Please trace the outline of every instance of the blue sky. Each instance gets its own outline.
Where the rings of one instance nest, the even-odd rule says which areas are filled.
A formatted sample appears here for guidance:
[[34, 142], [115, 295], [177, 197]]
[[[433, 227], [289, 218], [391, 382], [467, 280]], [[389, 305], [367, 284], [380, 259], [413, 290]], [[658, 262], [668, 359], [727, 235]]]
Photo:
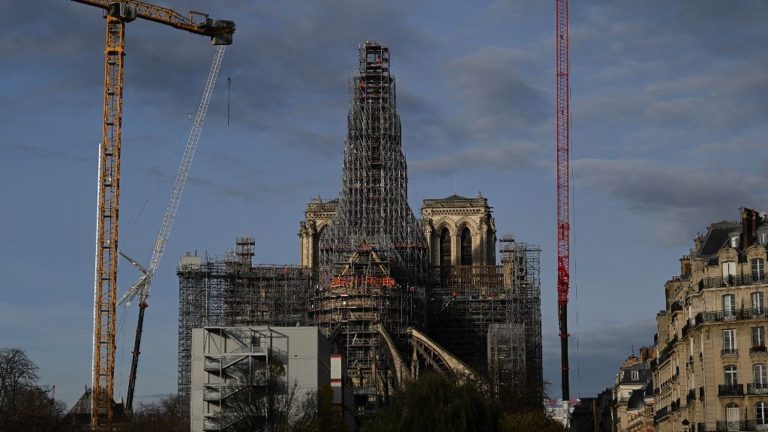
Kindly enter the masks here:
[[[140, 402], [176, 390], [177, 262], [186, 251], [219, 255], [231, 248], [236, 236], [255, 236], [257, 263], [298, 263], [298, 225], [307, 201], [315, 196], [334, 197], [339, 190], [348, 96], [347, 82], [355, 66], [359, 43], [377, 39], [390, 47], [409, 169], [411, 206], [418, 211], [422, 199], [483, 192], [494, 209], [499, 231], [541, 245], [545, 376], [551, 395], [559, 395], [559, 352], [555, 306], [554, 1], [528, 0], [411, 2], [323, 1], [167, 0], [163, 4], [181, 11], [200, 10], [238, 22], [235, 43], [228, 53], [166, 254], [159, 268], [146, 321], [137, 393]], [[653, 343], [655, 313], [663, 307], [663, 283], [679, 271], [678, 258], [692, 246], [692, 237], [714, 221], [737, 218], [740, 205], [765, 209], [768, 156], [763, 148], [768, 131], [768, 52], [768, 3], [761, 1], [660, 0], [572, 1], [573, 276], [571, 308], [572, 396], [590, 396], [612, 383], [616, 369], [632, 348]], [[0, 346], [20, 346], [40, 367], [41, 382], [56, 385], [58, 396], [71, 406], [90, 381], [96, 174], [102, 100], [104, 22], [100, 10], [68, 1], [38, 3], [1, 0], [0, 69], [0, 245]], [[204, 38], [137, 20], [127, 26], [120, 249], [147, 263], [213, 51]], [[118, 392], [125, 393], [135, 315], [132, 309], [121, 322], [116, 378]], [[138, 276], [130, 266], [122, 264], [119, 283], [122, 292]], [[230, 125], [226, 116], [226, 77], [232, 78]]]

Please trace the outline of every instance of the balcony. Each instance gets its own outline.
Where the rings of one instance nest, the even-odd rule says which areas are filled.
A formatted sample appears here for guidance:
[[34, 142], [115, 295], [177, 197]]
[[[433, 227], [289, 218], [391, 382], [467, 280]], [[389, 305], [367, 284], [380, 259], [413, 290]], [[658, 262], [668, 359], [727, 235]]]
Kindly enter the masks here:
[[729, 384], [725, 385], [718, 385], [718, 396], [725, 397], [742, 396], [744, 395], [743, 388], [743, 384]]
[[669, 412], [668, 411], [668, 407], [664, 407], [659, 409], [654, 413], [654, 422], [657, 423], [663, 419], [668, 416]]
[[757, 354], [765, 353], [768, 352], [768, 351], [766, 348], [766, 346], [754, 346], [750, 348], [750, 353]]
[[763, 395], [768, 394], [768, 383], [747, 383], [747, 393], [750, 395]]
[[743, 308], [724, 311], [720, 311], [700, 312], [695, 317], [695, 325], [697, 326], [705, 323], [753, 319], [761, 319], [766, 318], [766, 308]]
[[738, 421], [716, 421], [716, 432], [744, 431], [761, 431], [768, 430], [768, 424], [764, 422], [759, 423], [755, 420], [742, 420]]
[[738, 349], [736, 348], [726, 348], [721, 350], [721, 355], [724, 356], [734, 356], [738, 355]]
[[716, 288], [734, 286], [763, 284], [768, 282], [768, 279], [765, 274], [744, 274], [742, 275], [734, 275], [723, 277], [711, 277], [703, 278], [700, 284], [700, 288], [704, 289], [711, 288]]

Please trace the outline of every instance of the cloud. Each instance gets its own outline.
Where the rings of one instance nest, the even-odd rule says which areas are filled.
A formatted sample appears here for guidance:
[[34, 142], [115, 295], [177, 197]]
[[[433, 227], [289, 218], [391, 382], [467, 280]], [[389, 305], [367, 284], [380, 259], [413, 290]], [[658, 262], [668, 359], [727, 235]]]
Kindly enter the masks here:
[[[587, 397], [594, 396], [604, 388], [612, 385], [622, 363], [631, 354], [633, 347], [636, 354], [641, 346], [652, 346], [653, 336], [656, 331], [656, 325], [653, 318], [645, 320], [629, 323], [607, 322], [600, 326], [586, 329], [571, 329], [571, 336], [569, 342], [570, 377], [572, 397]], [[548, 393], [550, 397], [560, 397], [560, 339], [554, 334], [544, 334], [543, 346], [544, 367], [550, 386]], [[608, 327], [612, 331], [604, 331]]]
[[551, 102], [548, 91], [542, 90], [533, 86], [521, 70], [535, 62], [535, 58], [532, 54], [516, 48], [493, 46], [487, 46], [451, 61], [445, 67], [449, 78], [453, 83], [461, 98], [467, 105], [465, 110], [466, 120], [473, 122], [476, 131], [506, 127], [529, 127], [533, 125], [540, 125], [550, 120], [552, 113]]
[[760, 208], [768, 198], [768, 194], [763, 187], [767, 176], [763, 173], [755, 174], [740, 171], [689, 165], [647, 160], [622, 160], [580, 159], [573, 161], [574, 179], [578, 184], [606, 194], [611, 198], [626, 202], [630, 210], [652, 216], [661, 233], [672, 242], [688, 243], [693, 233], [704, 229], [709, 223], [719, 220], [732, 218], [738, 208], [743, 206]]
[[56, 150], [37, 145], [17, 143], [0, 143], [0, 150], [4, 153], [14, 153], [28, 155], [33, 157], [37, 157], [62, 160], [79, 163], [90, 163], [94, 162], [95, 158], [84, 157], [72, 152], [68, 152]]
[[428, 174], [445, 176], [460, 172], [465, 172], [469, 170], [493, 170], [503, 172], [517, 171], [522, 168], [526, 168], [545, 165], [537, 158], [539, 149], [531, 143], [523, 141], [515, 141], [502, 146], [470, 148], [465, 148], [455, 152], [443, 154], [434, 158], [418, 160], [409, 163], [410, 172], [421, 174]]

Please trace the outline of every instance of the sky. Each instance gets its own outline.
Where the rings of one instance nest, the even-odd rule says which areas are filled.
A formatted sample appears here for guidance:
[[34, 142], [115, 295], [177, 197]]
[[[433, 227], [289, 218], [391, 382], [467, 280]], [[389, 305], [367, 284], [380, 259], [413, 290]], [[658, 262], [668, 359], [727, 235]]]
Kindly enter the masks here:
[[[223, 255], [240, 235], [256, 237], [255, 263], [299, 263], [298, 227], [309, 199], [336, 197], [341, 185], [341, 163], [348, 105], [348, 81], [356, 65], [358, 45], [374, 39], [390, 47], [409, 174], [409, 202], [417, 214], [423, 199], [482, 193], [493, 207], [498, 231], [541, 246], [544, 374], [550, 396], [560, 395], [556, 300], [554, 0], [455, 1], [265, 0], [164, 0], [162, 4], [184, 13], [192, 9], [237, 22], [236, 42], [229, 48], [166, 253], [157, 272], [145, 324], [136, 394], [139, 403], [176, 391], [178, 296], [175, 268], [183, 253]], [[679, 272], [678, 258], [691, 248], [693, 236], [714, 221], [737, 219], [739, 206], [766, 210], [768, 111], [768, 3], [763, 1], [663, 0], [571, 1], [572, 189], [572, 286], [570, 303], [571, 397], [589, 397], [612, 384], [621, 361], [641, 346], [653, 344], [656, 312], [664, 307], [663, 283]], [[40, 366], [40, 383], [56, 386], [56, 396], [71, 406], [90, 382], [97, 161], [102, 104], [104, 23], [101, 10], [70, 1], [34, 2], [0, 1], [0, 191], [0, 346], [20, 347]], [[139, 19], [127, 25], [122, 158], [120, 250], [147, 264], [214, 50], [205, 38]], [[119, 314], [116, 398], [125, 394], [136, 315], [135, 307]], [[119, 292], [123, 292], [139, 275], [124, 261], [119, 270]]]

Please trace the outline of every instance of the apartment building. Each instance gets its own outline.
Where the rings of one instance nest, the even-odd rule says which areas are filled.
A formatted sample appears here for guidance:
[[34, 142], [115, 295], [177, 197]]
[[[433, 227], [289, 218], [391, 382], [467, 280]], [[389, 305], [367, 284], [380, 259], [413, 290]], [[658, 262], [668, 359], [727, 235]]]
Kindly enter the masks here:
[[742, 207], [739, 222], [718, 222], [710, 225], [705, 235], [698, 235], [689, 254], [680, 258], [680, 273], [665, 284], [666, 308], [657, 315], [658, 332], [654, 339], [659, 358], [652, 363], [655, 406], [654, 422], [656, 431], [664, 432], [745, 431], [768, 430], [768, 353], [765, 334], [768, 323], [765, 306], [768, 284], [765, 274], [766, 248], [768, 244], [768, 215]]

